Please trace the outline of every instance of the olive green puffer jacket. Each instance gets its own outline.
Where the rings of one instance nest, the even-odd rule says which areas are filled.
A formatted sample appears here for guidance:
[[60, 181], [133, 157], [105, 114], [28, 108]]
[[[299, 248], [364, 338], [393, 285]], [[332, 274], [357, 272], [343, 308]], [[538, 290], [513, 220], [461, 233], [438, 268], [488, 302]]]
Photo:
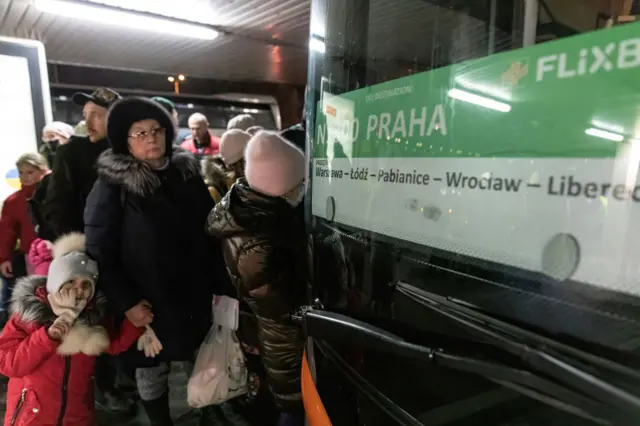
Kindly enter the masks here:
[[208, 230], [210, 234], [221, 239], [227, 270], [238, 292], [239, 298], [248, 304], [256, 317], [258, 326], [257, 337], [260, 347], [261, 356], [267, 375], [267, 381], [280, 411], [293, 412], [301, 409], [301, 395], [300, 374], [304, 340], [303, 329], [291, 322], [290, 315], [305, 301], [308, 261], [308, 251], [303, 222], [298, 211], [283, 198], [266, 196], [255, 192], [250, 188], [245, 179], [241, 178], [232, 187], [219, 204], [213, 209], [208, 218]]

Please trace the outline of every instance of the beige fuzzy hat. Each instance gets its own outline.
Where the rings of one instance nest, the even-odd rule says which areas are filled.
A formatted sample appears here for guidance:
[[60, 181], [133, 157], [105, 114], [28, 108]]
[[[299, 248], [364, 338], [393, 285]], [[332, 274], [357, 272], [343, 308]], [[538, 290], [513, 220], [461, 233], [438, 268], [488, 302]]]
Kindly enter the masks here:
[[244, 156], [244, 152], [247, 144], [251, 138], [251, 134], [239, 129], [231, 129], [233, 130], [228, 130], [222, 135], [220, 145], [219, 152], [226, 165], [229, 166], [241, 160]]
[[248, 114], [241, 114], [236, 116], [229, 120], [227, 128], [228, 130], [235, 129], [239, 129], [245, 131], [251, 127], [255, 125], [255, 121], [254, 117]]

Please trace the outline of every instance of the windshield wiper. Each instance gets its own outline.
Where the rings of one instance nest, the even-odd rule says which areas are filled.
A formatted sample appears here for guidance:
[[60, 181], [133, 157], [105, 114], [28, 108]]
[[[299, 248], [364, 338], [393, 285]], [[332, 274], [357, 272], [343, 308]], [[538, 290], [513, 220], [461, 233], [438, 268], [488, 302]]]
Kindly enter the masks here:
[[581, 360], [595, 367], [606, 369], [629, 380], [640, 381], [640, 371], [601, 357], [596, 356], [584, 351], [503, 321], [484, 313], [478, 308], [463, 301], [442, 296], [432, 293], [399, 281], [396, 288], [402, 293], [423, 306], [427, 303], [431, 305], [439, 305], [450, 310], [458, 315], [485, 325], [513, 337], [555, 350]]
[[529, 371], [472, 357], [449, 353], [442, 349], [431, 348], [406, 341], [400, 337], [383, 329], [341, 314], [312, 308], [307, 308], [294, 318], [303, 324], [309, 337], [323, 341], [344, 343], [402, 357], [416, 360], [456, 370], [479, 375], [498, 383], [507, 383], [517, 390], [527, 390], [527, 395], [537, 395], [539, 400], [550, 402], [555, 407], [602, 424], [611, 424], [612, 419], [620, 418], [615, 408], [589, 396], [565, 387]]
[[[476, 318], [471, 318], [474, 314], [472, 310], [458, 305], [444, 298], [429, 293], [404, 283], [398, 283], [397, 290], [429, 309], [442, 315], [465, 327], [467, 331], [471, 332], [486, 342], [511, 354], [519, 357], [523, 363], [554, 379], [591, 396], [600, 401], [626, 412], [640, 414], [640, 399], [626, 390], [608, 382], [584, 370], [576, 363], [570, 362], [566, 356], [562, 358], [551, 353], [540, 347], [533, 347], [515, 340], [502, 330], [495, 330], [498, 320], [492, 322], [494, 329], [487, 326], [487, 316], [475, 312]], [[577, 355], [584, 361], [590, 361], [600, 367], [633, 377], [637, 377], [637, 373], [629, 371], [624, 367], [607, 360], [602, 359], [573, 350], [573, 356]], [[528, 333], [527, 337], [533, 341], [534, 333]], [[524, 336], [526, 332], [523, 329], [520, 333]], [[513, 327], [509, 331], [513, 332], [517, 328]], [[551, 343], [549, 338], [546, 343]]]

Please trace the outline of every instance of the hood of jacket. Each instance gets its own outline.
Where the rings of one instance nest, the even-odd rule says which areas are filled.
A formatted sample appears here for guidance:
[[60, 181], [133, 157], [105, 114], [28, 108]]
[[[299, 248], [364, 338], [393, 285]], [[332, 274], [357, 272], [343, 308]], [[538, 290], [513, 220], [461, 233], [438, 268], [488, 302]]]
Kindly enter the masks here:
[[[151, 194], [161, 186], [161, 181], [156, 171], [147, 164], [132, 157], [134, 156], [114, 153], [112, 149], [108, 149], [99, 156], [97, 163], [97, 168], [98, 176], [104, 179], [109, 183], [122, 187], [129, 192], [139, 196], [146, 196]], [[169, 167], [175, 168], [180, 171], [185, 181], [195, 176], [199, 176], [198, 164], [194, 155], [183, 149], [175, 147], [172, 152]]]
[[[44, 276], [28, 276], [17, 281], [14, 288], [11, 301], [11, 309], [12, 313], [18, 316], [23, 322], [28, 323], [46, 324], [55, 321], [56, 317], [46, 299], [46, 282], [47, 278]], [[105, 316], [107, 300], [99, 291], [87, 306], [80, 314], [76, 322], [83, 323], [90, 326], [99, 325]]]
[[211, 184], [223, 183], [226, 187], [227, 175], [227, 169], [223, 161], [219, 155], [213, 156], [207, 156], [202, 159], [201, 162], [202, 175], [206, 183]]
[[296, 220], [296, 208], [290, 205], [284, 198], [267, 196], [259, 193], [250, 188], [245, 178], [239, 178], [222, 200], [215, 207], [209, 215], [207, 223], [209, 234], [221, 238], [226, 238], [245, 233], [267, 233], [271, 231], [277, 232], [281, 230], [290, 229], [292, 222]]

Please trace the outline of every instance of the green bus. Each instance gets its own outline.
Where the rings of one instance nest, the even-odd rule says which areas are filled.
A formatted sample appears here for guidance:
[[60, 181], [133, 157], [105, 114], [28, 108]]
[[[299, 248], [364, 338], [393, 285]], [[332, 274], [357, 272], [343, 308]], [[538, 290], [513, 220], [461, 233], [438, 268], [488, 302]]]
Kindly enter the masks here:
[[640, 233], [640, 29], [638, 1], [486, 0], [313, 0], [305, 119], [309, 173], [305, 209], [313, 253], [312, 303], [300, 316], [310, 340], [306, 355], [322, 402], [333, 425], [547, 425], [636, 424], [640, 409], [640, 245], [633, 242]]

